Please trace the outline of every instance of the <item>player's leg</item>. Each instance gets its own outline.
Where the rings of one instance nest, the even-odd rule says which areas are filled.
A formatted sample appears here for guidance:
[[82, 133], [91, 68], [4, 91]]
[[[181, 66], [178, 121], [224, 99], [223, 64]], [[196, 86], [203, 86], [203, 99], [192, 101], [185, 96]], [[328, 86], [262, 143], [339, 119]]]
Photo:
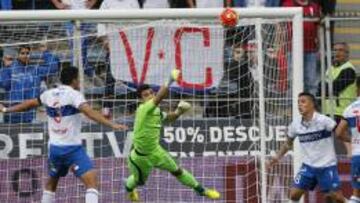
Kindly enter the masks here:
[[290, 203], [298, 203], [303, 195], [306, 191], [306, 190], [294, 187], [293, 186], [290, 190], [289, 199], [290, 199]]
[[85, 200], [86, 203], [98, 203], [98, 199], [99, 194], [97, 189], [98, 187], [97, 176], [96, 172], [93, 168], [93, 164], [89, 157], [85, 151], [80, 145], [77, 149], [71, 152], [71, 154], [67, 155], [68, 159], [68, 163], [71, 167], [70, 168], [74, 173], [76, 177], [80, 178], [80, 179], [83, 183], [86, 189]]
[[45, 185], [44, 191], [43, 191], [41, 203], [55, 203], [55, 193], [59, 179], [60, 178], [54, 177], [49, 177]]
[[55, 201], [55, 193], [58, 183], [60, 177], [64, 177], [67, 173], [69, 168], [68, 167], [63, 161], [62, 157], [59, 154], [57, 149], [53, 147], [50, 147], [49, 151], [48, 168], [48, 173], [49, 177], [45, 186], [42, 197], [41, 203], [54, 203]]
[[351, 182], [353, 190], [353, 193], [349, 201], [349, 203], [360, 203], [360, 156], [353, 156], [351, 160], [351, 172], [352, 182]]
[[82, 175], [80, 177], [81, 181], [82, 181], [86, 188], [85, 202], [88, 203], [97, 203], [99, 194], [97, 188], [98, 188], [97, 175], [95, 170], [93, 169], [86, 172]]
[[327, 193], [325, 193], [325, 199], [331, 200], [331, 202], [342, 203], [346, 203], [348, 202], [346, 198], [345, 198], [340, 190], [336, 191], [331, 191]]
[[334, 166], [327, 167], [325, 168], [317, 171], [317, 180], [319, 184], [319, 186], [321, 190], [325, 195], [325, 197], [330, 199], [335, 202], [340, 203], [344, 203], [347, 201], [343, 195], [340, 189], [340, 179], [338, 173], [337, 167], [336, 165]]
[[136, 186], [141, 186], [145, 184], [148, 177], [152, 170], [152, 166], [148, 159], [150, 155], [143, 155], [137, 152], [133, 149], [130, 154], [127, 161], [128, 161], [128, 167], [130, 171], [130, 175], [127, 179], [126, 181], [125, 188], [128, 193], [128, 198], [132, 201], [139, 201], [139, 196], [136, 190]]
[[172, 175], [176, 177], [178, 181], [182, 183], [184, 185], [191, 188], [196, 191], [199, 195], [206, 196], [209, 198], [214, 199], [218, 199], [220, 198], [220, 194], [215, 190], [205, 188], [197, 181], [193, 175], [183, 168], [179, 167], [172, 157], [170, 155], [168, 152], [161, 148], [153, 155], [151, 160], [154, 165], [159, 169], [169, 171]]
[[301, 198], [306, 191], [314, 189], [317, 183], [317, 182], [314, 170], [310, 167], [306, 165], [303, 164], [293, 181], [293, 184], [290, 190], [289, 196], [290, 202], [295, 203], [299, 202]]

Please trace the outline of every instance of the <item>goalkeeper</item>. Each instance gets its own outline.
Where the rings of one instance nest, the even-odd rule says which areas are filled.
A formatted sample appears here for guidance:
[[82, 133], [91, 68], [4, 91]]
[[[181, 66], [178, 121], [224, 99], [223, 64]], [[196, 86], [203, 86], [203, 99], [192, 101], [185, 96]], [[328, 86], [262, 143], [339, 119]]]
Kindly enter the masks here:
[[136, 111], [134, 127], [133, 144], [133, 148], [128, 159], [128, 165], [131, 174], [127, 179], [125, 187], [128, 193], [128, 198], [132, 201], [139, 201], [139, 196], [135, 188], [138, 186], [144, 185], [153, 168], [156, 168], [170, 172], [173, 175], [184, 185], [194, 189], [199, 195], [207, 197], [211, 199], [220, 199], [220, 194], [215, 190], [207, 189], [197, 182], [193, 175], [184, 169], [178, 166], [176, 162], [171, 157], [169, 153], [161, 147], [159, 143], [160, 139], [160, 130], [163, 122], [173, 122], [185, 112], [191, 108], [189, 103], [182, 101], [179, 103], [177, 109], [173, 112], [165, 113], [160, 111], [159, 104], [167, 95], [170, 84], [179, 78], [180, 72], [177, 70], [173, 70], [170, 79], [165, 85], [161, 87], [156, 96], [149, 85], [143, 85], [138, 88], [137, 92], [142, 104], [140, 104]]

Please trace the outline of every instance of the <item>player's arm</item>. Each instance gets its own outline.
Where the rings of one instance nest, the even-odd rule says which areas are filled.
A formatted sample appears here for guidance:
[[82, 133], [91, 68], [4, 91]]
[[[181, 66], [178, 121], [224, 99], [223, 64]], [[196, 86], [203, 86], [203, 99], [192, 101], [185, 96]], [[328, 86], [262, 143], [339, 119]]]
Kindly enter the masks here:
[[167, 123], [171, 123], [175, 121], [183, 114], [189, 110], [190, 110], [191, 106], [191, 104], [187, 102], [183, 101], [180, 101], [175, 111], [167, 113], [167, 114], [164, 120]]
[[32, 108], [33, 108], [37, 107], [41, 105], [41, 101], [40, 103], [39, 99], [31, 99], [29, 100], [25, 100], [25, 101], [21, 103], [7, 108], [2, 104], [0, 104], [0, 111], [4, 113], [13, 112], [20, 112], [28, 110]]
[[348, 125], [347, 121], [345, 119], [341, 119], [340, 123], [338, 125], [335, 130], [335, 134], [336, 138], [341, 140], [345, 142], [351, 142], [351, 138], [349, 134]]
[[153, 100], [154, 105], [157, 106], [158, 106], [161, 101], [166, 97], [168, 93], [168, 89], [171, 84], [175, 81], [177, 81], [180, 75], [180, 71], [176, 69], [172, 70], [169, 80], [163, 85], [157, 93], [154, 99]]
[[92, 107], [88, 104], [86, 103], [82, 103], [79, 108], [80, 112], [81, 112], [90, 119], [103, 125], [107, 126], [116, 130], [125, 130], [129, 128], [125, 125], [117, 124], [110, 121], [106, 118], [100, 113], [91, 108]]
[[293, 148], [293, 144], [294, 138], [292, 138], [288, 137], [286, 141], [283, 145], [281, 145], [280, 149], [275, 156], [271, 158], [271, 160], [266, 163], [266, 168], [270, 168], [274, 165], [278, 163], [281, 158], [291, 149]]

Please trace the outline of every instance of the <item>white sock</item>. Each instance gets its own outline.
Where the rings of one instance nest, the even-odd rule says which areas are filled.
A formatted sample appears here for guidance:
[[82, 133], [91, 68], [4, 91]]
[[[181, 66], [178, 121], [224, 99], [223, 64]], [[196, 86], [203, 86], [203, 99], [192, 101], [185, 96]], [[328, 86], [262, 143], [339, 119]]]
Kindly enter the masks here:
[[51, 191], [44, 190], [43, 193], [41, 203], [55, 203], [55, 192], [51, 192]]
[[93, 188], [90, 188], [86, 190], [85, 202], [88, 203], [98, 203], [98, 192], [97, 190]]
[[289, 200], [289, 203], [299, 203], [299, 201]]
[[360, 203], [360, 198], [355, 196], [351, 196], [348, 202], [349, 203]]

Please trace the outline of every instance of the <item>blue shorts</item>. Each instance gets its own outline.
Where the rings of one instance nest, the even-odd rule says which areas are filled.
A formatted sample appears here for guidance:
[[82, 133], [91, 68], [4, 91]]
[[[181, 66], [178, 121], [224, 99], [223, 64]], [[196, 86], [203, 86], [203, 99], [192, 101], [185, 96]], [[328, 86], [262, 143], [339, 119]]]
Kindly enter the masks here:
[[353, 188], [356, 189], [360, 189], [360, 156], [353, 156], [351, 160], [351, 183]]
[[70, 168], [77, 177], [81, 177], [85, 173], [93, 168], [92, 162], [87, 154], [81, 145], [77, 146], [58, 146], [50, 145], [49, 153], [48, 166], [48, 172], [49, 176], [56, 178], [66, 176]]
[[305, 164], [302, 164], [302, 165], [298, 173], [294, 178], [293, 187], [305, 190], [306, 191], [313, 190], [316, 186], [317, 184], [319, 187], [321, 192], [326, 193], [339, 190], [340, 186], [340, 179], [338, 174], [338, 170], [336, 165], [322, 168], [315, 168]]

